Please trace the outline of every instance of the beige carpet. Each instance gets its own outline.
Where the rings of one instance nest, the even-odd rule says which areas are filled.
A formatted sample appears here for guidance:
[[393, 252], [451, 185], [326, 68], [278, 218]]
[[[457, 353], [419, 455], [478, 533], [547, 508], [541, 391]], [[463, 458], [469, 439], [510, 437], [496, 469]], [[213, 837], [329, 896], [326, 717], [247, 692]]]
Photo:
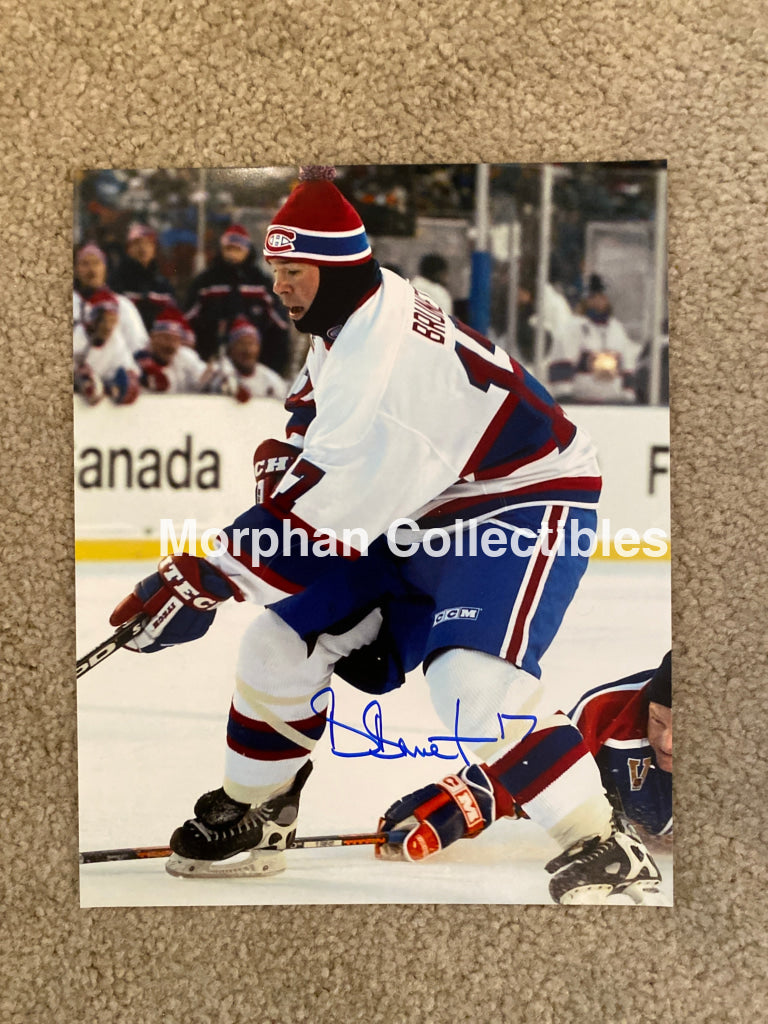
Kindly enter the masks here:
[[[140, 4], [2, 0], [1, 216], [3, 304], [2, 519], [2, 888], [0, 1021], [72, 1024], [309, 1024], [495, 1022], [753, 1022], [765, 1020], [766, 737], [765, 551], [768, 286], [766, 71], [768, 14], [761, 0], [572, 1], [417, 0]], [[76, 756], [69, 295], [72, 179], [78, 167], [248, 165], [335, 160], [340, 163], [634, 159], [669, 158], [677, 756], [676, 909], [389, 907], [79, 910], [77, 893]]]

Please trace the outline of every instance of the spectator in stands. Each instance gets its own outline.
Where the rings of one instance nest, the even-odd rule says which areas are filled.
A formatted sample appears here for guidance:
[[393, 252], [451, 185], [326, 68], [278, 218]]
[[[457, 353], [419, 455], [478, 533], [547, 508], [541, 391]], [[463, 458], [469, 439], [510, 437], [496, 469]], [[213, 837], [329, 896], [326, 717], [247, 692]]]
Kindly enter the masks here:
[[287, 390], [286, 382], [274, 371], [259, 362], [261, 342], [258, 330], [243, 316], [236, 318], [228, 335], [226, 362], [227, 377], [235, 384], [231, 391], [239, 401], [246, 401], [252, 398], [271, 397], [284, 400]]
[[140, 223], [133, 223], [128, 230], [125, 255], [111, 278], [110, 283], [113, 290], [124, 295], [134, 303], [139, 311], [148, 332], [151, 328], [157, 314], [169, 304], [177, 304], [171, 283], [159, 272], [157, 260], [157, 234], [152, 228]]
[[106, 289], [100, 289], [91, 293], [84, 309], [84, 319], [73, 327], [74, 391], [81, 395], [89, 405], [95, 405], [107, 395], [117, 404], [131, 404], [139, 395], [139, 369], [118, 328], [119, 310], [118, 297]]
[[450, 316], [453, 312], [453, 301], [447, 286], [448, 265], [445, 259], [438, 254], [428, 253], [421, 258], [419, 265], [419, 273], [410, 281], [414, 287], [428, 296], [445, 312]]
[[622, 323], [615, 317], [602, 280], [596, 273], [590, 276], [588, 291], [576, 308], [576, 314], [569, 329], [553, 339], [549, 362], [548, 379], [549, 389], [558, 400], [591, 403], [623, 403], [636, 401], [634, 373], [640, 346], [630, 339]]
[[262, 348], [261, 361], [281, 375], [288, 370], [291, 357], [288, 323], [277, 313], [273, 300], [270, 281], [257, 265], [255, 252], [248, 233], [242, 226], [235, 224], [226, 229], [220, 240], [220, 252], [209, 267], [193, 280], [186, 307], [187, 317], [195, 335], [197, 352], [206, 361], [226, 346], [228, 333], [236, 317], [245, 316], [256, 326], [261, 337]]
[[[107, 258], [103, 251], [93, 243], [87, 243], [77, 250], [74, 268], [73, 325], [84, 324], [86, 308], [89, 299], [96, 292], [105, 289], [107, 274]], [[130, 352], [135, 352], [145, 347], [148, 341], [148, 334], [137, 308], [127, 297], [117, 294], [118, 314], [117, 330]]]
[[206, 364], [190, 344], [191, 330], [183, 314], [175, 307], [167, 306], [156, 317], [150, 333], [148, 347], [135, 355], [141, 373], [140, 383], [145, 390], [158, 393], [194, 393], [210, 389], [215, 370]]

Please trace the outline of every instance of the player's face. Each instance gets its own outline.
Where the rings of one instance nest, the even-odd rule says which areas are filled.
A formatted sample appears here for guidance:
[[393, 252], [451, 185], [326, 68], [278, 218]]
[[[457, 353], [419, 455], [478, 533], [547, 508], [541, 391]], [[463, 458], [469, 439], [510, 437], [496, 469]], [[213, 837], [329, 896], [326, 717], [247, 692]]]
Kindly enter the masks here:
[[222, 246], [222, 254], [225, 261], [234, 264], [240, 264], [246, 259], [249, 250], [243, 246], [228, 244]]
[[77, 257], [75, 265], [75, 270], [76, 276], [81, 285], [88, 288], [99, 288], [103, 287], [106, 279], [106, 265], [97, 255], [90, 253], [85, 253]]
[[170, 363], [173, 359], [182, 344], [181, 340], [175, 333], [164, 331], [153, 331], [150, 340], [150, 347], [154, 355], [158, 357], [166, 363]]
[[117, 325], [118, 315], [114, 310], [102, 309], [97, 316], [93, 328], [93, 335], [102, 342], [106, 342], [111, 337], [112, 333]]
[[287, 308], [289, 317], [293, 320], [299, 320], [307, 313], [317, 294], [320, 278], [320, 271], [316, 265], [289, 261], [273, 260], [271, 266], [274, 276], [273, 291]]
[[247, 375], [253, 373], [258, 362], [260, 351], [260, 342], [257, 335], [248, 333], [237, 338], [229, 347], [229, 356], [238, 371]]
[[664, 771], [672, 773], [672, 752], [673, 740], [672, 713], [671, 709], [654, 702], [650, 702], [648, 717], [648, 739], [655, 753], [658, 766]]

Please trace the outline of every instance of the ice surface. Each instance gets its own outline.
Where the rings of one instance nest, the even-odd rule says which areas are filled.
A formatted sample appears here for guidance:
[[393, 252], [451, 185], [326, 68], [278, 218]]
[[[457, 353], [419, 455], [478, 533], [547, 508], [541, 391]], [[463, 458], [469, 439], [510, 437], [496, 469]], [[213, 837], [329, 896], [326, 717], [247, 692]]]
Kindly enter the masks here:
[[[195, 643], [147, 657], [120, 651], [78, 681], [80, 850], [166, 845], [172, 830], [190, 815], [197, 796], [221, 784], [225, 730], [240, 636], [251, 617], [259, 612], [254, 607], [232, 602], [222, 607], [208, 635]], [[531, 822], [502, 821], [476, 839], [459, 842], [438, 857], [418, 865], [375, 860], [372, 847], [288, 851], [286, 872], [262, 879], [180, 880], [166, 875], [162, 859], [81, 866], [81, 906], [241, 905], [364, 903], [550, 903], [543, 863], [558, 852], [550, 838]], [[546, 681], [556, 690], [566, 711], [587, 688], [658, 664], [670, 644], [669, 563], [596, 562], [590, 567], [557, 639], [541, 663]], [[378, 816], [394, 799], [450, 771], [452, 762], [405, 758], [386, 762], [372, 757], [342, 758], [331, 753], [327, 733], [314, 752], [315, 769], [302, 795], [299, 835], [375, 831]], [[84, 654], [109, 634], [108, 612], [155, 563], [81, 563], [77, 572], [77, 651]], [[414, 672], [401, 690], [381, 698], [385, 736], [416, 743], [444, 730], [433, 711], [421, 672]], [[336, 719], [357, 725], [370, 698], [335, 680]], [[658, 855], [666, 897], [672, 897], [671, 854]]]

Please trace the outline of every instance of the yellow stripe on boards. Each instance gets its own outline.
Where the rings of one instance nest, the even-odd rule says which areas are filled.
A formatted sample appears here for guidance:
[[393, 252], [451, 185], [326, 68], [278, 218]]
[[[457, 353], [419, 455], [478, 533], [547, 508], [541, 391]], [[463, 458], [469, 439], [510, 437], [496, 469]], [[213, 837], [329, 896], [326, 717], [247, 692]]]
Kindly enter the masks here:
[[[75, 541], [75, 557], [77, 562], [159, 560], [163, 555], [159, 538], [106, 538], [102, 539], [80, 539]], [[664, 542], [663, 552], [658, 554], [663, 542], [656, 542], [651, 546], [641, 541], [634, 543], [624, 542], [618, 549], [612, 540], [608, 546], [601, 542], [591, 559], [602, 561], [631, 562], [656, 562], [669, 561], [671, 557], [669, 540]], [[198, 541], [195, 553], [198, 557], [204, 554]]]

